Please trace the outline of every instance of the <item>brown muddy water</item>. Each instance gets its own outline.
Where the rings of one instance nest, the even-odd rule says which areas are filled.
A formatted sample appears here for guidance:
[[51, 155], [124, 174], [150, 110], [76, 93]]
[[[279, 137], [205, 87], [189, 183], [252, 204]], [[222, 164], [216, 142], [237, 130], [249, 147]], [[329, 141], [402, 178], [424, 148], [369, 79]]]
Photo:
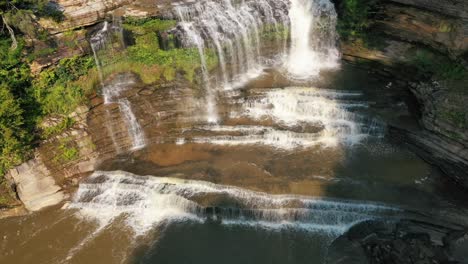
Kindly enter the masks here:
[[[140, 135], [144, 137], [145, 147], [130, 151], [123, 151], [115, 157], [103, 160], [99, 171], [83, 181], [70, 200], [61, 205], [22, 217], [0, 220], [0, 263], [286, 263], [323, 263], [329, 244], [351, 226], [363, 220], [411, 218], [462, 223], [468, 214], [457, 198], [457, 191], [444, 183], [444, 176], [404, 147], [391, 142], [386, 135], [386, 124], [417, 127], [407, 105], [411, 100], [406, 93], [388, 80], [374, 78], [366, 72], [344, 64], [341, 69], [322, 73], [317, 80], [305, 82], [290, 82], [278, 72], [269, 70], [237, 89], [219, 92], [218, 111], [221, 120], [216, 124], [206, 122], [203, 117], [203, 103], [198, 103], [192, 92], [182, 92], [176, 97], [168, 97], [154, 109], [152, 118], [166, 116], [142, 126]], [[136, 83], [131, 84], [127, 96], [131, 105], [138, 105], [143, 96], [134, 96], [142, 87]], [[136, 121], [148, 119], [140, 108], [134, 107]], [[169, 89], [159, 89], [153, 96], [164, 97]], [[112, 105], [104, 105], [96, 110], [105, 113]]]

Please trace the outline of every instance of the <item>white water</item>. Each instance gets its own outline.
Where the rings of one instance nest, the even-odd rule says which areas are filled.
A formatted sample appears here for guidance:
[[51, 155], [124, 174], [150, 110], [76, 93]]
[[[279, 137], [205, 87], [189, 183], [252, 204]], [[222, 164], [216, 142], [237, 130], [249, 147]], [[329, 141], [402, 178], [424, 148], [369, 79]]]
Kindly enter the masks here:
[[[263, 69], [261, 51], [261, 32], [265, 24], [274, 25], [277, 31], [281, 30], [279, 24], [286, 26], [289, 22], [286, 14], [288, 4], [286, 0], [277, 0], [273, 1], [265, 0], [236, 2], [229, 0], [222, 1], [199, 1], [193, 4], [175, 7], [175, 11], [181, 22], [180, 24], [187, 36], [189, 43], [185, 44], [196, 46], [200, 55], [202, 75], [206, 92], [207, 120], [211, 123], [216, 123], [218, 119], [216, 103], [216, 95], [220, 87], [226, 90], [245, 82], [245, 79], [257, 75]], [[215, 50], [219, 61], [220, 74], [213, 76], [208, 72], [205, 51], [208, 47]]]
[[[125, 218], [126, 225], [132, 228], [136, 235], [141, 235], [161, 224], [173, 221], [196, 221], [201, 223], [208, 219], [216, 219], [226, 225], [246, 225], [269, 229], [274, 228], [291, 228], [314, 232], [321, 232], [335, 236], [344, 232], [352, 225], [361, 221], [395, 213], [397, 209], [383, 205], [345, 201], [328, 200], [317, 198], [292, 195], [273, 195], [230, 186], [213, 184], [208, 182], [146, 176], [139, 176], [120, 171], [105, 172], [98, 171], [88, 178], [86, 183], [81, 184], [73, 200], [66, 208], [78, 210], [78, 215], [99, 223], [99, 231], [121, 217]], [[204, 205], [199, 202], [208, 195], [212, 204]]]
[[[135, 83], [132, 78], [126, 75], [118, 76], [109, 84], [103, 87], [104, 104], [118, 103], [120, 112], [123, 114], [123, 118], [126, 124], [128, 132], [132, 140], [132, 150], [137, 150], [142, 148], [146, 146], [146, 141], [144, 133], [136, 117], [131, 108], [130, 103], [126, 97], [122, 94], [127, 90]], [[113, 129], [109, 132], [113, 133]]]
[[337, 15], [335, 11], [334, 6], [329, 0], [291, 0], [292, 5], [289, 13], [289, 17], [291, 21], [291, 46], [289, 56], [285, 64], [288, 72], [293, 78], [306, 79], [319, 74], [320, 70], [330, 68], [334, 68], [338, 66], [340, 57], [336, 42], [337, 40], [336, 27]]
[[244, 100], [242, 99], [236, 103], [240, 105], [241, 111], [232, 111], [229, 118], [248, 118], [256, 122], [267, 121], [274, 122], [269, 126], [231, 126], [215, 125], [203, 126], [196, 129], [208, 132], [216, 132], [215, 136], [194, 137], [189, 140], [185, 140], [181, 142], [209, 143], [223, 145], [251, 145], [258, 144], [288, 150], [318, 146], [327, 147], [335, 147], [340, 144], [351, 145], [358, 144], [369, 136], [380, 137], [384, 135], [384, 127], [378, 120], [368, 119], [358, 112], [368, 108], [368, 103], [360, 101], [363, 94], [357, 91], [353, 92], [299, 87], [291, 87], [283, 89], [273, 89], [253, 91], [253, 95]]

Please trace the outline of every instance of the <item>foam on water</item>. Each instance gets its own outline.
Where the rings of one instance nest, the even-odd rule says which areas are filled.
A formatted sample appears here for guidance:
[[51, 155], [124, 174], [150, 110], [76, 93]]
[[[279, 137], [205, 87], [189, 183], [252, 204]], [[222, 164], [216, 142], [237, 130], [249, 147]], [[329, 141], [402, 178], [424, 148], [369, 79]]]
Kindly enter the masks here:
[[[293, 195], [273, 195], [230, 186], [220, 185], [207, 182], [147, 176], [139, 176], [121, 171], [113, 171], [109, 172], [97, 171], [80, 185], [71, 203], [66, 206], [67, 209], [76, 209], [79, 216], [99, 223], [99, 229], [109, 225], [118, 218], [124, 217], [126, 223], [137, 235], [141, 235], [163, 223], [174, 221], [195, 221], [201, 223], [209, 219], [214, 219], [223, 225], [240, 225], [253, 226], [268, 229], [289, 228], [334, 234], [340, 234], [353, 224], [361, 221], [395, 213], [398, 209], [378, 204], [331, 200]], [[212, 204], [205, 205], [200, 202], [208, 195]]]
[[[384, 135], [384, 126], [377, 120], [360, 115], [357, 111], [368, 108], [368, 104], [357, 100], [363, 95], [358, 91], [342, 91], [312, 88], [296, 87], [291, 87], [283, 89], [269, 89], [254, 91], [252, 96], [237, 102], [241, 107], [240, 111], [231, 112], [230, 118], [248, 118], [256, 122], [270, 120], [275, 123], [271, 126], [232, 126], [214, 125], [196, 127], [207, 132], [218, 132], [213, 136], [197, 136], [190, 139], [185, 139], [184, 142], [206, 143], [222, 145], [248, 145], [259, 144], [287, 150], [317, 146], [330, 147], [335, 147], [340, 144], [353, 145], [357, 144], [369, 136], [380, 137]], [[219, 136], [219, 131], [226, 134]], [[235, 136], [231, 132], [238, 132]]]

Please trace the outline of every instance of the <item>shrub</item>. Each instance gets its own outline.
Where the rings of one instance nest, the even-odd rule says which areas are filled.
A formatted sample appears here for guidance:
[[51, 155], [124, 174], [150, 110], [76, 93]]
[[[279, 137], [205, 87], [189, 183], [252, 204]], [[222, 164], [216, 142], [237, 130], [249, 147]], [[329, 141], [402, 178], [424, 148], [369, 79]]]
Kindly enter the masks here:
[[70, 113], [80, 104], [85, 100], [85, 96], [88, 91], [79, 86], [77, 82], [81, 76], [86, 75], [91, 68], [94, 67], [94, 60], [90, 57], [82, 57], [76, 56], [74, 57], [62, 59], [57, 66], [45, 70], [40, 73], [37, 79], [34, 80], [32, 90], [33, 96], [40, 105], [43, 116], [44, 115], [54, 114], [63, 115]]
[[379, 1], [380, 0], [343, 0], [339, 7], [339, 11], [340, 19], [339, 17], [337, 28], [339, 33], [343, 39], [356, 39], [361, 38], [367, 40], [368, 36], [366, 34], [371, 25], [370, 18]]

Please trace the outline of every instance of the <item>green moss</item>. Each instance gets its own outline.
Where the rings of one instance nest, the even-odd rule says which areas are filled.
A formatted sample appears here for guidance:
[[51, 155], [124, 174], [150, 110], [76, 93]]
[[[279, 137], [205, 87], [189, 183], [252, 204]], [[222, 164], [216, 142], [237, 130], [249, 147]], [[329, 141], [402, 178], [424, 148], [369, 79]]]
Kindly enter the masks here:
[[[199, 51], [195, 48], [172, 48], [168, 50], [164, 50], [159, 47], [157, 32], [166, 30], [175, 26], [176, 21], [161, 20], [148, 18], [135, 20], [131, 19], [127, 19], [124, 24], [124, 28], [130, 32], [134, 39], [133, 43], [125, 49], [116, 46], [112, 46], [107, 49], [100, 52], [99, 56], [103, 63], [103, 72], [104, 78], [112, 74], [120, 72], [133, 72], [139, 75], [143, 82], [147, 84], [153, 83], [163, 78], [168, 81], [174, 80], [179, 73], [192, 84], [195, 80], [196, 73], [201, 67]], [[208, 70], [212, 70], [217, 66], [218, 60], [216, 53], [208, 48], [205, 52]], [[94, 80], [99, 77], [97, 73], [91, 73]], [[88, 84], [97, 82], [88, 80]]]
[[458, 110], [452, 109], [448, 110], [441, 113], [441, 117], [446, 120], [450, 123], [461, 129], [465, 129], [468, 128], [467, 117], [467, 113]]
[[439, 26], [439, 32], [444, 33], [448, 33], [452, 31], [453, 29], [453, 25], [447, 22], [443, 21], [442, 21]]
[[260, 38], [264, 40], [270, 41], [281, 40], [287, 39], [289, 36], [289, 29], [283, 25], [279, 25], [276, 27], [273, 25], [265, 25], [260, 31]]
[[0, 196], [0, 207], [2, 207], [8, 204], [8, 199], [5, 197], [1, 195]]

